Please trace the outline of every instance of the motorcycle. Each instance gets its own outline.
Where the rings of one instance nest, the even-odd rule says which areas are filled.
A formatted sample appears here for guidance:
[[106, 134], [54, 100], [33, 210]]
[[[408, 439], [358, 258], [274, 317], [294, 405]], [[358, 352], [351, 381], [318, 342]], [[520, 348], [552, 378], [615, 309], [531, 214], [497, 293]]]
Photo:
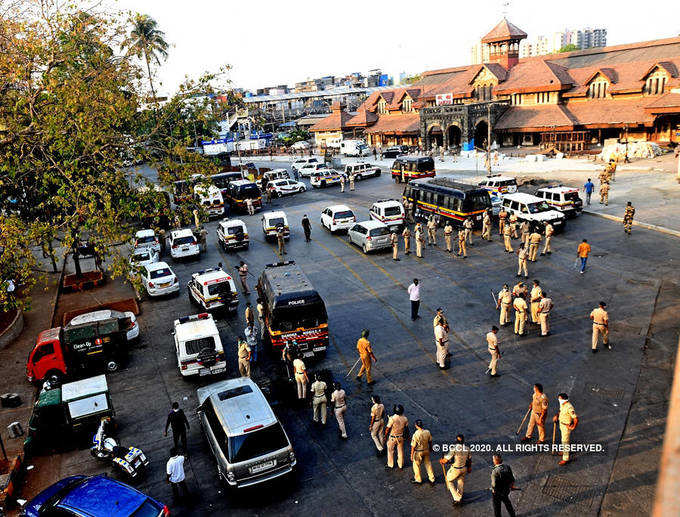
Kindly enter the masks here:
[[107, 460], [111, 462], [115, 469], [132, 479], [137, 478], [140, 473], [149, 465], [150, 461], [140, 449], [131, 446], [127, 448], [119, 445], [114, 438], [107, 435], [107, 428], [110, 423], [110, 417], [102, 418], [97, 431], [93, 437], [93, 443], [90, 449], [91, 455], [99, 460]]

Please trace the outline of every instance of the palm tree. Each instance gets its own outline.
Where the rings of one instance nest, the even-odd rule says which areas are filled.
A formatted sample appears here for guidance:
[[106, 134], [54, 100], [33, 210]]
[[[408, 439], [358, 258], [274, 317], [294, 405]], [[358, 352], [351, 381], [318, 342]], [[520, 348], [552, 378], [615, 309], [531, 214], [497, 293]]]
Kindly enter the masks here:
[[168, 43], [164, 40], [165, 36], [164, 32], [158, 29], [157, 22], [150, 16], [138, 13], [130, 20], [133, 27], [128, 38], [124, 41], [123, 46], [128, 48], [128, 52], [136, 56], [145, 60], [153, 100], [155, 101], [156, 97], [150, 65], [152, 60], [160, 66], [160, 58], [166, 59], [168, 55]]

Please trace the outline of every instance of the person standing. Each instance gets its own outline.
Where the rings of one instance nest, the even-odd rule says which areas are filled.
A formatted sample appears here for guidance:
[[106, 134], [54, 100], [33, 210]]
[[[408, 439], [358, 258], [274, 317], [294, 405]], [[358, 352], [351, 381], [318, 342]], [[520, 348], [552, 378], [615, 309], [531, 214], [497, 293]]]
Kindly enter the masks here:
[[461, 504], [463, 498], [464, 490], [465, 477], [467, 473], [471, 472], [471, 457], [469, 448], [465, 444], [463, 434], [458, 434], [456, 438], [456, 443], [443, 458], [439, 460], [441, 465], [445, 465], [451, 461], [451, 466], [446, 474], [447, 486], [452, 496], [454, 505]]
[[529, 237], [529, 255], [528, 259], [533, 262], [536, 262], [539, 247], [542, 239], [541, 235], [536, 227], [535, 227], [533, 231]]
[[491, 241], [491, 217], [488, 210], [486, 210], [483, 215], [482, 232], [482, 239], [489, 241]]
[[185, 458], [178, 449], [177, 447], [173, 447], [170, 451], [170, 457], [166, 464], [166, 481], [171, 484], [174, 499], [177, 500], [181, 497], [180, 488], [185, 498], [189, 498], [189, 492], [186, 483], [186, 478], [184, 468], [184, 464]]
[[419, 313], [420, 297], [420, 290], [419, 281], [416, 277], [407, 289], [411, 305], [411, 316], [412, 322], [419, 318], [418, 311]]
[[527, 248], [530, 244], [529, 240], [531, 232], [531, 227], [528, 221], [525, 221], [521, 224], [520, 229], [521, 241]]
[[498, 216], [499, 218], [499, 234], [504, 236], [505, 232], [506, 220], [508, 216], [508, 212], [506, 210], [504, 206], [502, 206]]
[[609, 183], [604, 182], [602, 183], [601, 183], [599, 192], [600, 194], [600, 204], [605, 204], [605, 206], [608, 206], [609, 189], [610, 189]]
[[306, 399], [307, 390], [307, 386], [309, 382], [309, 379], [306, 371], [306, 367], [299, 354], [293, 361], [293, 367], [297, 389], [297, 396], [298, 400], [302, 400]]
[[511, 230], [511, 235], [513, 239], [515, 239], [519, 238], [519, 235], [517, 230], [518, 218], [516, 214], [517, 213], [512, 212], [509, 216], [508, 220]]
[[525, 300], [523, 296], [519, 296], [514, 299], [513, 304], [515, 311], [515, 317], [514, 332], [516, 335], [523, 336], [525, 333], [525, 326], [527, 318], [527, 305]]
[[369, 431], [377, 450], [377, 455], [380, 456], [384, 453], [385, 439], [384, 433], [385, 423], [384, 418], [385, 412], [385, 408], [381, 401], [380, 397], [374, 394], [371, 398], [373, 403], [370, 413], [371, 417], [369, 425]]
[[466, 230], [461, 228], [458, 232], [458, 251], [457, 256], [462, 256], [463, 260], [467, 258], [466, 245]]
[[525, 282], [519, 281], [514, 287], [513, 285], [512, 294], [513, 298], [518, 296], [525, 297], [528, 295], [528, 290], [524, 283]]
[[464, 222], [463, 225], [465, 232], [465, 239], [467, 243], [471, 246], [473, 246], [472, 238], [473, 228], [473, 222], [471, 218], [472, 217], [467, 217]]
[[247, 198], [246, 201], [247, 212], [251, 217], [255, 213], [253, 201], [251, 198]]
[[357, 375], [357, 380], [361, 380], [362, 376], [365, 372], [367, 384], [372, 385], [375, 381], [371, 378], [372, 362], [377, 362], [377, 359], [372, 350], [372, 347], [368, 339], [369, 333], [369, 329], [364, 329], [362, 332], [361, 337], [357, 342], [357, 349], [359, 356], [361, 367]]
[[452, 250], [452, 240], [453, 228], [449, 220], [448, 219], [444, 228], [444, 237], [446, 246], [446, 250], [449, 254]]
[[419, 419], [415, 421], [415, 429], [411, 441], [411, 450], [410, 457], [414, 473], [414, 477], [410, 482], [414, 484], [422, 484], [421, 471], [421, 465], [424, 465], [429, 479], [430, 485], [434, 486], [435, 482], [435, 477], [430, 458], [430, 454], [432, 449], [432, 437], [430, 431], [424, 428], [422, 420]]
[[422, 249], [424, 243], [425, 245], [425, 241], [424, 232], [421, 223], [417, 223], [415, 229], [415, 233], [416, 255], [418, 258], [422, 258]]
[[631, 234], [631, 230], [635, 213], [635, 209], [632, 205], [631, 201], [628, 201], [626, 206], [624, 215], [623, 220], [624, 231], [629, 235]]
[[497, 367], [498, 361], [501, 357], [500, 350], [498, 344], [497, 335], [499, 328], [493, 325], [491, 331], [486, 334], [486, 337], [488, 350], [491, 356], [491, 360], [485, 373], [489, 373], [491, 377], [497, 377]]
[[541, 300], [542, 292], [542, 288], [540, 287], [540, 283], [537, 279], [533, 281], [533, 286], [530, 292], [530, 306], [531, 320], [532, 324], [539, 324], [539, 319], [538, 315], [539, 311], [539, 305]]
[[504, 284], [502, 290], [498, 294], [497, 305], [497, 309], [500, 309], [499, 323], [500, 327], [503, 327], [510, 323], [510, 308], [512, 304], [512, 295], [507, 284]]
[[255, 319], [253, 310], [250, 302], [246, 302], [245, 316], [246, 326], [252, 329], [254, 328], [254, 319]]
[[242, 377], [250, 377], [251, 372], [250, 369], [251, 351], [250, 347], [247, 342], [243, 338], [239, 338], [238, 343], [238, 349], [237, 353], [238, 361], [238, 366], [239, 372]]
[[545, 243], [543, 251], [541, 253], [542, 256], [552, 253], [551, 246], [551, 240], [554, 233], [554, 227], [548, 221], [545, 225]]
[[587, 239], [583, 239], [579, 245], [577, 249], [577, 256], [580, 260], [580, 273], [584, 274], [588, 257], [590, 252], [591, 252], [591, 248], [587, 241]]
[[304, 233], [306, 242], [310, 242], [311, 240], [311, 224], [306, 214], [304, 214], [301, 223]]
[[592, 310], [589, 317], [593, 321], [591, 345], [592, 353], [597, 353], [598, 349], [599, 337], [601, 334], [603, 343], [609, 349], [611, 349], [611, 345], [609, 342], [609, 323], [608, 314], [606, 310], [606, 304], [603, 300], [599, 302], [599, 307]]
[[516, 252], [518, 256], [518, 269], [517, 276], [520, 277], [523, 271], [526, 279], [528, 276], [527, 264], [528, 258], [528, 253], [523, 244], [520, 244]]
[[439, 306], [436, 310], [436, 312], [435, 316], [433, 320], [433, 328], [434, 328], [438, 327], [436, 326], [441, 323], [443, 325], [448, 326], [448, 321], [445, 315], [444, 316], [443, 308]]
[[182, 450], [186, 452], [187, 448], [187, 444], [186, 433], [189, 429], [189, 423], [184, 411], [180, 408], [179, 403], [175, 401], [172, 403], [171, 410], [167, 416], [164, 434], [167, 438], [169, 426], [172, 430], [174, 447], [177, 448], [179, 443], [181, 442]]
[[341, 193], [344, 193], [345, 191], [345, 176], [344, 174], [340, 174], [340, 181]]
[[543, 292], [541, 295], [538, 310], [538, 314], [541, 331], [541, 337], [547, 337], [550, 333], [549, 316], [553, 306], [552, 300], [548, 296], [547, 292]]
[[592, 183], [591, 178], [588, 178], [586, 183], [584, 184], [583, 189], [586, 195], [586, 204], [589, 206], [591, 203], [591, 197], [595, 187], [596, 186]]
[[346, 402], [346, 394], [339, 383], [335, 382], [334, 385], [334, 390], [331, 396], [331, 401], [334, 405], [334, 412], [338, 425], [341, 438], [346, 440], [348, 438], [344, 418], [347, 409]]
[[281, 257], [287, 253], [285, 250], [285, 237], [284, 230], [283, 226], [279, 226], [277, 229], [277, 234], [276, 232], [278, 247], [278, 253]]
[[504, 464], [501, 455], [498, 453], [493, 455], [493, 460], [494, 466], [491, 473], [491, 481], [492, 501], [494, 512], [494, 517], [501, 517], [502, 513], [501, 506], [502, 502], [505, 506], [510, 517], [515, 517], [515, 512], [509, 497], [510, 492], [514, 487], [515, 479], [512, 470], [509, 466]]
[[436, 232], [437, 224], [434, 216], [430, 216], [426, 225], [427, 229], [427, 242], [428, 246], [436, 246]]
[[404, 409], [402, 405], [398, 404], [393, 407], [393, 415], [389, 417], [385, 431], [385, 435], [387, 444], [387, 464], [384, 468], [394, 468], [394, 455], [396, 449], [397, 455], [397, 464], [400, 469], [403, 469], [404, 457], [404, 440], [408, 432], [408, 419], [403, 415]]
[[245, 295], [249, 295], [250, 291], [247, 284], [247, 276], [249, 272], [247, 264], [243, 261], [241, 261], [238, 270], [239, 277], [242, 287], [243, 291]]
[[505, 225], [504, 223], [503, 228], [503, 234], [502, 232], [504, 242], [505, 250], [505, 252], [510, 253], [514, 251], [512, 247], [511, 238], [512, 231], [510, 225]]
[[315, 381], [311, 386], [313, 413], [313, 421], [317, 423], [321, 422], [322, 426], [326, 424], [327, 416], [327, 403], [326, 392], [327, 386], [325, 382], [321, 380], [320, 374], [315, 374]]
[[578, 424], [578, 418], [573, 406], [569, 401], [569, 396], [565, 393], [558, 394], [559, 410], [558, 414], [553, 417], [553, 422], [559, 424], [562, 448], [562, 459], [559, 463], [560, 467], [566, 465], [570, 460], [570, 434], [574, 431]]
[[541, 444], [545, 442], [545, 423], [549, 402], [547, 397], [544, 393], [542, 384], [536, 383], [533, 388], [532, 400], [529, 405], [529, 410], [531, 411], [531, 415], [525, 436], [521, 439], [522, 443], [531, 440], [534, 428], [535, 426], [538, 430], [538, 443]]
[[411, 232], [409, 228], [405, 225], [402, 235], [404, 243], [405, 255], [409, 255], [410, 253]]
[[436, 349], [436, 359], [440, 370], [447, 370], [445, 362], [448, 353], [449, 347], [448, 331], [449, 331], [448, 325], [444, 324], [440, 320], [434, 330]]
[[391, 234], [390, 235], [390, 241], [392, 248], [393, 261], [399, 261], [398, 254], [398, 240], [399, 240], [397, 235], [396, 230], [392, 230]]
[[260, 328], [260, 339], [262, 340], [264, 339], [265, 331], [264, 308], [263, 302], [261, 298], [258, 298], [256, 307], [259, 326]]
[[349, 183], [350, 191], [354, 191], [355, 189], [355, 177], [354, 173], [350, 173], [349, 178]]

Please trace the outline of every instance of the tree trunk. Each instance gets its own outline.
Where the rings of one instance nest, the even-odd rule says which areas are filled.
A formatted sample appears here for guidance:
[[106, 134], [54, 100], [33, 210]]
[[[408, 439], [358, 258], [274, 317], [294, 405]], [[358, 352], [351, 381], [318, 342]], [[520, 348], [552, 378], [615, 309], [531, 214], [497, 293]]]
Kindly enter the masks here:
[[76, 248], [74, 248], [73, 255], [74, 264], [75, 268], [75, 273], [77, 278], [81, 278], [83, 276], [80, 264], [80, 254], [77, 248], [77, 244], [76, 243]]
[[148, 55], [146, 48], [144, 51], [145, 59], [148, 75], [152, 97], [154, 105], [155, 105], [156, 100], [156, 96], [155, 91], [153, 84], [152, 77]]
[[58, 271], [57, 267], [57, 263], [55, 259], [55, 255], [52, 242], [50, 239], [48, 242], [48, 251], [51, 262], [52, 263], [53, 273], [57, 273]]

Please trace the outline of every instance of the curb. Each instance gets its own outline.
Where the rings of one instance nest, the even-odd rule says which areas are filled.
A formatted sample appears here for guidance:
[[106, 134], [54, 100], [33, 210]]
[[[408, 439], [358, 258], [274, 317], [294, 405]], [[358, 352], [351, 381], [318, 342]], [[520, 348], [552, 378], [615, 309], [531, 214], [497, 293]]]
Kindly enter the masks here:
[[[633, 221], [633, 226], [639, 226], [639, 227], [676, 237], [680, 237], [680, 231], [670, 229], [656, 225], [635, 221]], [[607, 214], [600, 213], [587, 210], [583, 210], [583, 214], [600, 217], [621, 223], [623, 222], [623, 218]]]
[[3, 349], [10, 344], [20, 335], [23, 330], [24, 326], [24, 319], [22, 310], [17, 310], [15, 317], [8, 327], [0, 335], [0, 349]]

